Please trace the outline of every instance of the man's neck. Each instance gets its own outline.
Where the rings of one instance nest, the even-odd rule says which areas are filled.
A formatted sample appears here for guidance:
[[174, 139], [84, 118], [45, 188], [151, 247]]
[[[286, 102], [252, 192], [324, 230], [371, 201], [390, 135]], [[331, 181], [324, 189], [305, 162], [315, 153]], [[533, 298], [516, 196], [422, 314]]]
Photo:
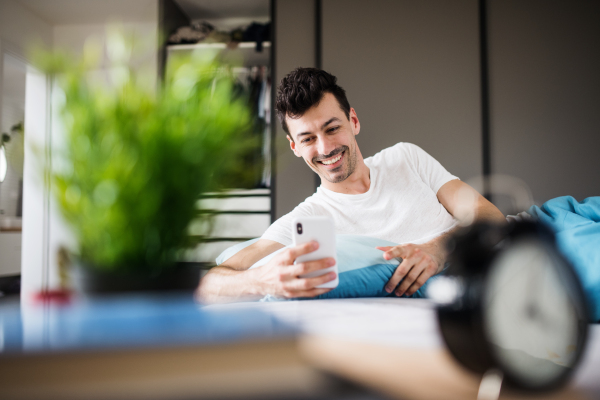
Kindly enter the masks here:
[[334, 183], [321, 179], [321, 185], [325, 188], [334, 192], [346, 194], [360, 194], [365, 193], [369, 190], [371, 182], [370, 179], [370, 171], [360, 156], [356, 168], [354, 171], [348, 178], [343, 181], [338, 183]]

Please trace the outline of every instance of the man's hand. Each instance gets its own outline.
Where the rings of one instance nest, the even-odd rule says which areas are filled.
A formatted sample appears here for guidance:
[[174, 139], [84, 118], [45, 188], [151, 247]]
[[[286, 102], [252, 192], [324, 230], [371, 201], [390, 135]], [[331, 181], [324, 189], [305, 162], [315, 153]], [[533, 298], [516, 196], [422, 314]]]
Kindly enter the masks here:
[[314, 271], [321, 270], [335, 265], [335, 259], [329, 258], [313, 261], [295, 264], [294, 262], [298, 256], [312, 252], [318, 249], [318, 243], [314, 241], [287, 249], [273, 258], [270, 262], [255, 270], [257, 274], [256, 278], [264, 294], [270, 294], [280, 297], [290, 298], [301, 297], [314, 297], [325, 293], [331, 290], [331, 288], [317, 288], [315, 287], [333, 280], [336, 278], [336, 273], [332, 272], [313, 278], [300, 278], [300, 276]]
[[[385, 290], [389, 293], [395, 290], [395, 294], [398, 296], [405, 294], [409, 296], [413, 294], [432, 276], [440, 272], [443, 268], [445, 257], [439, 243], [434, 243], [430, 242], [422, 245], [410, 244], [381, 247], [377, 247], [377, 249], [384, 251], [383, 257], [387, 260], [394, 258], [402, 258], [402, 261], [396, 269], [392, 277], [385, 286]], [[398, 287], [401, 280], [402, 282]]]
[[[376, 248], [385, 252], [383, 256], [387, 260], [397, 257], [403, 259], [395, 271], [392, 277], [385, 286], [385, 290], [389, 293], [395, 290], [396, 295], [412, 295], [432, 276], [442, 271], [447, 256], [445, 248], [445, 243], [448, 238], [456, 229], [456, 228], [422, 245], [409, 244]], [[464, 222], [485, 221], [500, 224], [506, 223], [505, 217], [496, 207], [467, 184], [456, 179], [444, 184], [437, 192], [438, 200], [453, 217]], [[465, 197], [470, 201], [464, 201]]]

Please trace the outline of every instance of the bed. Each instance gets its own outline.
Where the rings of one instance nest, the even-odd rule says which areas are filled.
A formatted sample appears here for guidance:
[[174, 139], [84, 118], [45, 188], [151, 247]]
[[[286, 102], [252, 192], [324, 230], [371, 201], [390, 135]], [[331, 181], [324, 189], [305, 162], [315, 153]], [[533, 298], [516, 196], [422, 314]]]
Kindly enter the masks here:
[[[426, 287], [412, 298], [384, 297], [383, 287], [398, 263], [381, 263], [381, 253], [372, 249], [385, 244], [374, 243], [372, 238], [338, 235], [338, 264], [340, 268], [340, 285], [350, 289], [330, 299], [253, 302], [206, 306], [210, 309], [256, 309], [269, 313], [297, 328], [302, 334], [302, 346], [305, 356], [314, 365], [397, 398], [439, 399], [444, 398], [476, 398], [480, 378], [459, 366], [446, 350], [438, 329], [434, 304], [426, 298]], [[574, 198], [566, 196], [549, 201], [542, 206], [529, 208], [527, 215], [535, 217], [550, 226], [557, 234], [558, 246], [572, 263], [581, 279], [592, 306], [591, 322], [600, 320], [600, 273], [600, 209], [600, 197], [593, 197], [578, 203]], [[600, 383], [597, 377], [600, 370], [600, 325], [591, 323], [588, 346], [581, 364], [568, 388], [543, 397], [561, 399], [600, 398]], [[233, 251], [217, 260], [218, 265], [234, 253]], [[271, 259], [267, 257], [253, 266], [258, 267]], [[375, 287], [379, 290], [372, 294], [364, 287]], [[509, 393], [509, 397], [520, 398], [519, 394]]]

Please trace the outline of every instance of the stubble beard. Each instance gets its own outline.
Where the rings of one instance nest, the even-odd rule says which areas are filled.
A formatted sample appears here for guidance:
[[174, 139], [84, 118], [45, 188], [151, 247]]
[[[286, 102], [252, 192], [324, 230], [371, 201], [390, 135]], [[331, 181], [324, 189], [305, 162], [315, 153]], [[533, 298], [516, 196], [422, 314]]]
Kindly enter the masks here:
[[[351, 153], [349, 146], [342, 146], [341, 151], [335, 150], [330, 154], [333, 155], [343, 152], [345, 153], [344, 162], [338, 167], [333, 170], [327, 171], [325, 172], [335, 173], [342, 170], [346, 165], [346, 171], [340, 175], [335, 176], [331, 177], [329, 173], [319, 174], [320, 176], [331, 183], [339, 183], [345, 180], [355, 171], [356, 167], [356, 153]], [[315, 162], [318, 157], [317, 157], [312, 161]], [[332, 156], [326, 157], [328, 158]]]

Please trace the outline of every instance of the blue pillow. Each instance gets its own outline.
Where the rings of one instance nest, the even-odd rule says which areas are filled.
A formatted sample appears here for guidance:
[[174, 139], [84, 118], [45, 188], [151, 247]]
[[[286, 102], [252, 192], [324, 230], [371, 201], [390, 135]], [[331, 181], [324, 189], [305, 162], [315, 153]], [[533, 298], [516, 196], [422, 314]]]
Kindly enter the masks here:
[[[343, 298], [376, 297], [396, 296], [386, 292], [384, 286], [388, 282], [399, 263], [399, 259], [384, 260], [382, 251], [374, 247], [397, 245], [395, 243], [376, 238], [356, 235], [348, 235], [338, 234], [336, 238], [336, 252], [338, 264], [339, 284], [336, 288], [324, 294], [310, 299]], [[218, 264], [219, 260], [223, 261], [250, 244], [254, 243], [257, 239], [236, 245], [236, 251], [231, 252], [231, 248], [222, 253], [217, 259]], [[283, 248], [256, 262], [251, 268], [259, 267], [267, 263], [276, 255], [286, 249]], [[424, 298], [427, 284], [432, 278], [414, 294], [410, 298]], [[283, 300], [269, 295], [262, 299], [268, 301]], [[227, 253], [227, 258], [222, 256]]]

